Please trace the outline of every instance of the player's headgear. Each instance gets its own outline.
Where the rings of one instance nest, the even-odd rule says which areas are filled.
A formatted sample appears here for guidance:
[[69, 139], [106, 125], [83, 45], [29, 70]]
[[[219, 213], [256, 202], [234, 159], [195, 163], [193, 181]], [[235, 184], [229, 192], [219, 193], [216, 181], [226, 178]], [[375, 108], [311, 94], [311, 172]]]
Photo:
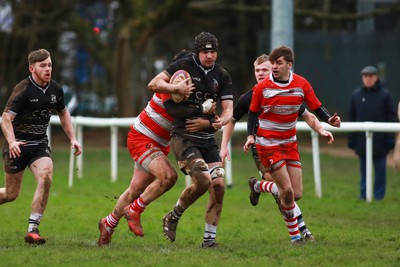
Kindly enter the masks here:
[[200, 34], [195, 37], [194, 44], [194, 49], [196, 56], [201, 51], [211, 50], [218, 51], [219, 47], [218, 46], [218, 41], [216, 37], [212, 34], [208, 32], [201, 32]]

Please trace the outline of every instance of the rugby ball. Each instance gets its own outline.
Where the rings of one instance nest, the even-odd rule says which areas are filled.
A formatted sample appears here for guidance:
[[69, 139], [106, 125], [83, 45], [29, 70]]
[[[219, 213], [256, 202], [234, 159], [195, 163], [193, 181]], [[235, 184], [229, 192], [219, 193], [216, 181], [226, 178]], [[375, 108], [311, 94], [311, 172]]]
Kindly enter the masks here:
[[[177, 84], [181, 82], [181, 81], [190, 77], [190, 74], [185, 70], [178, 70], [171, 76], [170, 83], [173, 84]], [[172, 93], [171, 96], [171, 98], [174, 102], [179, 103], [187, 99], [186, 98], [184, 95], [183, 95], [179, 93]], [[188, 84], [190, 84], [192, 83], [191, 78], [188, 82]]]

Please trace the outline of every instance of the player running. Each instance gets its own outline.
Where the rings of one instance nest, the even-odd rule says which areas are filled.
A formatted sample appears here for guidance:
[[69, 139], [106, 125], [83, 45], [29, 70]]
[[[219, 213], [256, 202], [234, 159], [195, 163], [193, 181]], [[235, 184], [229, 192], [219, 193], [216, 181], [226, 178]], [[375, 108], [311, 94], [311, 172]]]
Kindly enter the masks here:
[[[172, 164], [168, 158], [170, 137], [170, 133], [173, 119], [167, 113], [163, 102], [170, 98], [170, 94], [154, 93], [151, 99], [133, 123], [127, 138], [127, 144], [128, 150], [135, 162], [134, 172], [129, 186], [119, 198], [112, 212], [104, 218], [100, 219], [99, 224], [100, 236], [97, 243], [100, 246], [109, 245], [114, 231], [122, 217], [126, 217], [130, 230], [137, 236], [144, 237], [144, 232], [142, 227], [140, 218], [141, 214], [150, 203], [166, 192], [175, 185], [177, 178], [177, 174]], [[170, 92], [180, 92], [183, 94], [190, 94], [192, 88], [183, 83], [174, 86]], [[200, 129], [209, 128], [211, 124], [209, 120], [197, 120], [197, 127]], [[204, 109], [201, 104], [197, 106], [188, 106], [184, 103], [181, 108], [185, 110], [192, 109], [202, 112]], [[187, 56], [193, 55], [190, 51], [182, 51], [175, 56], [174, 60]]]
[[[163, 219], [163, 227], [164, 235], [171, 241], [175, 241], [177, 224], [184, 212], [199, 198], [208, 191], [210, 196], [206, 211], [205, 226], [202, 247], [207, 248], [216, 246], [216, 233], [221, 214], [225, 189], [224, 184], [224, 172], [219, 155], [219, 150], [214, 137], [214, 131], [203, 131], [195, 133], [187, 133], [186, 124], [187, 120], [197, 119], [200, 115], [179, 112], [172, 106], [168, 107], [166, 101], [166, 109], [174, 118], [171, 142], [179, 166], [184, 173], [191, 176], [193, 183], [185, 188], [172, 211], [165, 215]], [[149, 88], [166, 88], [170, 86], [170, 77], [178, 70], [183, 69], [188, 71], [195, 86], [193, 93], [186, 102], [194, 104], [202, 103], [210, 99], [215, 102], [219, 100], [223, 111], [219, 117], [212, 114], [204, 117], [215, 120], [213, 124], [215, 129], [219, 129], [231, 119], [233, 108], [233, 95], [231, 89], [231, 78], [228, 72], [220, 65], [216, 63], [219, 48], [217, 38], [209, 32], [202, 32], [194, 38], [195, 56], [183, 59], [173, 63], [155, 77], [149, 84]]]
[[0, 188], [0, 205], [5, 203], [14, 201], [20, 193], [25, 168], [29, 167], [37, 183], [31, 206], [28, 229], [25, 240], [29, 244], [44, 244], [47, 240], [39, 234], [39, 225], [47, 205], [53, 176], [53, 164], [50, 147], [48, 145], [47, 129], [51, 115], [57, 113], [63, 129], [68, 137], [75, 156], [81, 155], [81, 147], [76, 139], [70, 115], [64, 103], [64, 96], [62, 87], [52, 79], [52, 62], [50, 52], [44, 49], [39, 49], [29, 53], [28, 58], [30, 76], [15, 86], [3, 112], [1, 126], [5, 139], [3, 154], [5, 169], [5, 187]]
[[[255, 145], [251, 145], [251, 149], [253, 158], [261, 176], [264, 181], [259, 181], [253, 177], [249, 178], [250, 194], [250, 201], [253, 206], [258, 205], [259, 197], [261, 192], [271, 192], [277, 203], [280, 210], [282, 211], [279, 199], [279, 192], [277, 186], [275, 185], [271, 176], [261, 162]], [[241, 96], [236, 103], [234, 108], [232, 120], [226, 125], [224, 127], [221, 144], [220, 155], [223, 162], [226, 158], [230, 161], [230, 157], [228, 149], [228, 144], [233, 132], [236, 122], [240, 120], [245, 115], [248, 113], [253, 91], [252, 89]], [[260, 82], [267, 77], [268, 77], [271, 72], [272, 66], [267, 55], [262, 53], [254, 62], [254, 73], [257, 82]], [[299, 229], [304, 239], [310, 241], [315, 241], [315, 239], [311, 232], [307, 227], [303, 219], [302, 212], [295, 201], [296, 209], [296, 215], [298, 219]], [[298, 113], [298, 115], [303, 117], [304, 119], [312, 129], [318, 129], [322, 127], [315, 115], [307, 111], [303, 105], [302, 105]], [[330, 132], [327, 132], [329, 138], [333, 138]]]
[[[302, 192], [302, 179], [300, 158], [296, 140], [296, 124], [299, 111], [304, 101], [324, 121], [336, 127], [340, 127], [340, 118], [335, 114], [331, 116], [317, 98], [311, 86], [306, 79], [290, 71], [294, 61], [293, 51], [288, 46], [282, 46], [273, 50], [269, 56], [272, 66], [272, 72], [269, 77], [256, 85], [254, 89], [250, 107], [248, 123], [248, 137], [244, 149], [245, 153], [255, 144], [262, 163], [270, 174], [279, 190], [279, 200], [282, 208], [282, 212], [290, 235], [292, 244], [301, 244], [303, 239], [300, 234], [296, 210], [295, 199], [301, 198]], [[321, 127], [315, 130], [321, 135], [329, 138], [328, 144], [333, 143], [333, 136]], [[254, 189], [259, 187], [254, 185]]]

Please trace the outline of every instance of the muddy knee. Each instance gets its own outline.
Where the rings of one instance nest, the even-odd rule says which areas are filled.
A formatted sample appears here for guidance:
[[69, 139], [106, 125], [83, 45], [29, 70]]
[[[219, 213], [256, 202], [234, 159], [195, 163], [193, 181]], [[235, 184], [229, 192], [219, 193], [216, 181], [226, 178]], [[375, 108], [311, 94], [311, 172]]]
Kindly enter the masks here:
[[206, 163], [203, 159], [196, 159], [194, 160], [193, 160], [188, 164], [186, 168], [186, 172], [192, 177], [194, 181], [199, 187], [206, 188], [208, 189], [211, 184], [211, 180], [208, 178], [207, 180], [208, 166]]

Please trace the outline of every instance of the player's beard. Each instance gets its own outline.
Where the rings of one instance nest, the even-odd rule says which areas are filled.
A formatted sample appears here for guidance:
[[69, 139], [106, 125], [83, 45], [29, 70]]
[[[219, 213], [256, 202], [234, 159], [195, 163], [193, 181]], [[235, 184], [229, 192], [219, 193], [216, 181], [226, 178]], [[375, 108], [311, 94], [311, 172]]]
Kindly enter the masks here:
[[38, 78], [39, 78], [41, 84], [43, 85], [49, 83], [51, 79], [51, 72], [47, 72], [49, 73], [45, 73], [41, 74]]

